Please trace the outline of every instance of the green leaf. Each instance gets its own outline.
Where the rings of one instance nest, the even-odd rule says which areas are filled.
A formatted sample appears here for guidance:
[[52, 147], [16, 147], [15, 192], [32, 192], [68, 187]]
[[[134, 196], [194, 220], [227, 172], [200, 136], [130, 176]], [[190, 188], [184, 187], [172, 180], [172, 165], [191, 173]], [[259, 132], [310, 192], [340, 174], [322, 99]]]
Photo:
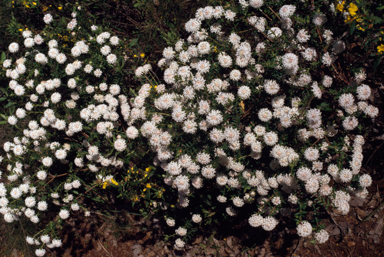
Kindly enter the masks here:
[[353, 22], [350, 27], [350, 33], [352, 36], [354, 32], [356, 27], [356, 22]]
[[132, 39], [130, 43], [128, 45], [129, 47], [133, 47], [133, 46], [137, 45], [138, 41], [138, 40], [139, 39], [135, 38], [133, 39]]
[[17, 104], [13, 102], [9, 102], [6, 106], [4, 106], [5, 109], [11, 106]]
[[0, 125], [6, 124], [8, 122], [6, 121], [0, 121]]
[[375, 60], [373, 68], [375, 72], [377, 68], [381, 61], [382, 57], [379, 57]]
[[1, 62], [3, 63], [6, 58], [6, 54], [3, 52], [2, 51], [1, 58]]
[[0, 97], [0, 102], [3, 101], [7, 99], [6, 97], [2, 97], [1, 99]]

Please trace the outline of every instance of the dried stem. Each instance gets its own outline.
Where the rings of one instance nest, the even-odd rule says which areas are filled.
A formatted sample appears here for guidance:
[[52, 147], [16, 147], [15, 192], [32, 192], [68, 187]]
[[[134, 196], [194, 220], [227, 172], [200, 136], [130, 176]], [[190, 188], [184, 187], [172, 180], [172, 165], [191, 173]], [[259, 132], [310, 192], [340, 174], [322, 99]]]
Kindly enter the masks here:
[[249, 22], [249, 18], [248, 20], [249, 24], [250, 24], [255, 28], [259, 31], [258, 32], [262, 33], [269, 41], [273, 42], [266, 34], [261, 31], [255, 26]]
[[276, 16], [280, 21], [282, 21], [280, 17], [276, 14], [272, 8], [268, 6], [268, 7]]

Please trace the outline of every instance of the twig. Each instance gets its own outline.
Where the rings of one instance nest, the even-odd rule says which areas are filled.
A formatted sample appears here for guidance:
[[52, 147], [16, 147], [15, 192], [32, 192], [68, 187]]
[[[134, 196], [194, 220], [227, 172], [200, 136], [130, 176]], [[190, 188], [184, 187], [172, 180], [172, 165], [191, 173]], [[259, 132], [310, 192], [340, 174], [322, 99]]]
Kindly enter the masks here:
[[379, 210], [380, 210], [380, 209], [384, 204], [384, 200], [379, 206], [366, 217], [355, 226], [355, 229], [363, 223], [367, 221]]
[[322, 42], [321, 33], [318, 27], [316, 27], [319, 37], [319, 38], [322, 44]]
[[272, 19], [262, 11], [261, 11], [271, 22], [272, 20]]
[[272, 8], [268, 6], [268, 7], [276, 16], [276, 18], [277, 16], [279, 20], [282, 21], [280, 17], [274, 12]]
[[[24, 238], [26, 238], [26, 234], [21, 221], [19, 219], [20, 225], [21, 227], [23, 232]], [[29, 244], [28, 244], [26, 240], [24, 240], [25, 243], [29, 252], [30, 252]]]
[[55, 178], [63, 176], [68, 175], [68, 173], [66, 173], [62, 174], [53, 176], [54, 175], [50, 174], [48, 175], [52, 176], [51, 180], [45, 184], [42, 188], [43, 189], [44, 189], [46, 185], [50, 184]]
[[269, 41], [273, 42], [265, 33], [261, 31], [255, 26], [251, 23], [249, 22], [249, 18], [248, 20], [249, 24], [250, 24], [255, 28], [259, 31], [258, 32], [262, 33]]
[[335, 225], [339, 228], [342, 234], [345, 234], [344, 230], [342, 228], [338, 223], [333, 217], [331, 213], [329, 212], [327, 208], [325, 208], [326, 211]]
[[77, 199], [86, 194], [91, 190], [97, 186], [97, 184], [87, 190], [84, 194], [80, 195], [75, 199]]
[[[95, 194], [105, 201], [107, 204], [108, 202], [108, 200], [107, 200], [101, 196], [96, 192], [95, 193]], [[91, 188], [86, 185], [85, 186], [88, 188]]]
[[108, 255], [113, 257], [113, 255], [107, 251], [98, 238], [98, 242], [100, 245]]
[[316, 142], [311, 145], [312, 148], [316, 143], [320, 141], [320, 140], [319, 138]]
[[300, 237], [299, 241], [294, 251], [291, 255], [291, 257], [294, 256], [296, 256], [296, 253], [300, 247], [301, 243], [302, 243], [304, 238], [302, 237]]
[[319, 245], [315, 245], [314, 247], [318, 253], [322, 256], [324, 256], [321, 251], [319, 247], [317, 246]]

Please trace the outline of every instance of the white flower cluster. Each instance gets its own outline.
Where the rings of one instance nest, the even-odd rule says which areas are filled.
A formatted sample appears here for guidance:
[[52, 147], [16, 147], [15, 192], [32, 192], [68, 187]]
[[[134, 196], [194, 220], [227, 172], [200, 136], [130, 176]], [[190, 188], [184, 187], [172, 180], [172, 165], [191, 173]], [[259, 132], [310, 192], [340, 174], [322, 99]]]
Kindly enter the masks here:
[[[35, 174], [22, 164], [8, 165], [7, 180], [14, 182], [28, 172], [32, 177], [24, 177], [29, 183], [31, 179], [45, 180], [54, 176], [52, 170], [59, 161], [64, 164], [71, 162], [101, 182], [114, 181], [110, 171], [124, 167], [124, 162], [116, 157], [126, 151], [134, 140], [145, 140], [155, 155], [153, 162], [163, 170], [164, 183], [177, 191], [176, 208], [188, 208], [196, 197], [204, 194], [204, 183], [221, 190], [216, 200], [225, 207], [227, 216], [236, 216], [246, 204], [258, 211], [247, 220], [252, 227], [260, 227], [267, 231], [273, 230], [278, 224], [277, 214], [283, 205], [292, 205], [318, 197], [329, 197], [340, 214], [348, 214], [350, 194], [365, 198], [372, 180], [368, 174], [361, 174], [363, 137], [354, 134], [353, 151], [347, 136], [341, 148], [332, 138], [338, 134], [332, 122], [344, 128], [343, 133], [351, 133], [358, 125], [358, 111], [374, 118], [378, 115], [378, 108], [368, 104], [371, 93], [369, 86], [362, 83], [365, 74], [356, 74], [356, 97], [349, 91], [341, 92], [337, 103], [350, 116], [334, 115], [331, 121], [327, 119], [329, 113], [323, 105], [314, 105], [311, 101], [321, 101], [324, 92], [331, 94], [332, 76], [324, 75], [319, 83], [311, 78], [320, 78], [311, 73], [311, 65], [321, 65], [317, 54], [324, 51], [311, 41], [311, 27], [303, 28], [294, 23], [297, 7], [291, 4], [282, 6], [278, 11], [282, 27], [261, 17], [252, 16], [244, 23], [254, 30], [257, 38], [242, 38], [243, 33], [222, 29], [222, 24], [229, 24], [243, 18], [225, 6], [199, 8], [195, 16], [185, 24], [185, 29], [190, 35], [185, 41], [181, 39], [173, 46], [165, 47], [158, 65], [163, 71], [162, 81], [154, 81], [151, 64], [137, 67], [134, 74], [144, 84], [129, 98], [123, 94], [124, 88], [105, 79], [109, 74], [106, 67], [114, 67], [119, 59], [112, 52], [120, 40], [108, 32], [102, 32], [93, 39], [77, 41], [67, 54], [55, 39], [48, 42], [49, 49], [46, 56], [43, 51], [18, 59], [14, 65], [11, 59], [4, 60], [3, 66], [10, 81], [9, 86], [18, 97], [24, 97], [28, 102], [7, 119], [11, 126], [33, 113], [42, 113], [39, 117], [30, 121], [22, 139], [18, 138], [4, 144], [8, 159], [25, 157], [31, 153], [39, 153], [38, 168]], [[0, 184], [0, 202], [5, 221], [11, 222], [23, 213], [34, 222], [38, 222], [38, 211], [45, 211], [51, 203], [61, 207], [59, 217], [64, 220], [80, 208], [70, 191], [81, 186], [78, 179], [69, 179], [62, 184], [64, 194], [52, 193], [48, 202], [39, 202], [37, 197], [26, 195], [32, 191], [27, 182], [8, 191], [12, 199], [23, 199], [26, 207], [22, 210], [8, 208], [5, 184]], [[332, 31], [324, 29], [327, 19], [324, 14], [315, 14], [310, 25], [321, 33], [327, 44], [333, 42]], [[31, 61], [34, 66], [47, 64], [64, 70], [66, 77], [43, 79], [39, 70], [30, 68]], [[345, 167], [331, 163], [332, 157], [327, 153], [329, 147], [344, 153], [353, 152], [348, 156], [349, 166]], [[307, 237], [312, 234], [312, 225], [306, 220], [297, 226], [298, 236]], [[264, 0], [241, 1], [242, 9], [250, 7], [249, 11], [263, 8]], [[97, 65], [85, 57], [94, 47], [106, 65]], [[44, 39], [38, 35], [32, 40], [32, 34], [25, 33], [25, 47], [41, 44]], [[50, 142], [50, 130], [70, 140], [66, 143]], [[335, 59], [327, 52], [320, 57], [325, 70]], [[329, 238], [324, 230], [314, 234], [320, 244]], [[359, 188], [348, 188], [348, 193], [337, 188], [346, 188], [354, 178], [359, 180]], [[75, 157], [75, 151], [71, 147], [71, 139], [80, 144], [82, 153]], [[174, 231], [180, 238], [187, 234], [187, 229], [180, 227]], [[175, 249], [182, 249], [186, 243], [179, 238], [175, 242]], [[20, 45], [13, 43], [9, 46], [10, 53], [17, 53]], [[202, 221], [201, 214], [191, 214], [194, 224]], [[103, 144], [83, 138], [95, 138], [88, 134], [94, 132]], [[77, 23], [75, 14], [67, 28], [74, 29]], [[166, 222], [171, 228], [176, 225], [175, 219], [167, 218]], [[52, 17], [46, 15], [43, 20], [49, 25]], [[281, 47], [270, 49], [275, 44], [281, 42]], [[274, 51], [274, 57], [269, 56], [269, 51]], [[50, 241], [45, 236], [42, 243]], [[98, 31], [94, 25], [91, 31]], [[360, 101], [355, 105], [355, 97]], [[34, 76], [26, 78], [28, 73]], [[227, 36], [224, 31], [231, 31]]]
[[[80, 188], [82, 184], [75, 174], [63, 177], [67, 179], [58, 186], [52, 194], [46, 195], [46, 191], [38, 191], [46, 187], [38, 181], [45, 181], [49, 178], [61, 177], [68, 174], [61, 174], [58, 165], [65, 165], [72, 162], [78, 167], [94, 172], [104, 169], [114, 170], [122, 168], [124, 163], [113, 155], [107, 155], [104, 151], [84, 140], [81, 149], [73, 148], [73, 141], [68, 137], [91, 132], [84, 128], [89, 126], [102, 136], [110, 138], [120, 116], [118, 109], [127, 121], [130, 116], [130, 106], [125, 95], [121, 94], [120, 86], [116, 84], [107, 85], [101, 75], [109, 69], [103, 67], [116, 64], [117, 56], [111, 52], [119, 43], [119, 38], [107, 32], [101, 33], [95, 40], [91, 37], [87, 40], [75, 41], [70, 49], [62, 47], [56, 39], [48, 40], [46, 48], [38, 48], [46, 39], [42, 36], [25, 30], [23, 34], [25, 47], [36, 49], [13, 62], [11, 58], [3, 62], [6, 77], [10, 78], [9, 87], [19, 99], [23, 99], [25, 106], [21, 105], [16, 109], [15, 114], [8, 117], [8, 124], [15, 125], [21, 120], [28, 118], [29, 121], [23, 131], [23, 137], [15, 137], [12, 142], [6, 142], [3, 147], [6, 154], [7, 166], [6, 175], [7, 183], [0, 183], [0, 213], [4, 215], [4, 220], [10, 223], [24, 215], [34, 223], [40, 223], [40, 216], [54, 204], [61, 207], [57, 217], [64, 220], [69, 218], [71, 211], [78, 211], [84, 208], [77, 202], [71, 191]], [[61, 239], [51, 239], [47, 233], [39, 238], [27, 237], [27, 242], [38, 247], [43, 243], [45, 248], [61, 247]], [[127, 148], [127, 140], [118, 135], [110, 148], [121, 153]], [[106, 64], [97, 64], [91, 60], [88, 54], [91, 48], [98, 48]], [[12, 55], [20, 51], [18, 43], [11, 43], [8, 50]], [[113, 176], [109, 175], [104, 176], [94, 175], [95, 181], [112, 181]], [[72, 14], [73, 20], [67, 25], [72, 31], [77, 25], [76, 14]], [[44, 21], [48, 26], [52, 25], [53, 18], [51, 14], [45, 14]], [[18, 208], [9, 205], [11, 199], [18, 200], [24, 204]], [[46, 250], [41, 248], [36, 250], [36, 256], [45, 256]], [[137, 132], [127, 129], [127, 137], [132, 138]], [[77, 151], [86, 151], [85, 157], [75, 157]], [[66, 142], [59, 142], [52, 140], [58, 135]], [[65, 74], [52, 76], [61, 73]], [[48, 67], [51, 72], [47, 72]]]
[[[290, 204], [296, 204], [300, 200], [294, 192], [301, 189], [310, 197], [330, 197], [336, 208], [345, 214], [349, 210], [345, 205], [346, 199], [331, 196], [336, 190], [330, 180], [343, 185], [352, 181], [354, 175], [359, 179], [361, 189], [350, 189], [355, 194], [363, 198], [367, 187], [372, 183], [369, 175], [360, 175], [362, 155], [360, 150], [364, 141], [361, 136], [356, 136], [356, 152], [352, 155], [351, 168], [340, 168], [330, 162], [331, 158], [323, 158], [327, 153], [330, 141], [338, 133], [324, 118], [323, 110], [303, 102], [301, 92], [309, 88], [309, 94], [314, 98], [321, 99], [324, 92], [332, 86], [332, 76], [324, 75], [321, 81], [313, 81], [311, 73], [304, 69], [308, 64], [317, 62], [319, 50], [310, 40], [312, 36], [308, 28], [299, 28], [296, 34], [291, 18], [296, 14], [296, 5], [283, 5], [278, 13], [282, 19], [282, 27], [272, 27], [266, 31], [268, 21], [262, 17], [252, 16], [246, 21], [253, 27], [260, 38], [258, 44], [254, 45], [234, 32], [226, 36], [219, 25], [212, 25], [206, 30], [206, 21], [223, 18], [228, 21], [237, 16], [222, 7], [214, 7], [208, 6], [197, 11], [196, 16], [186, 23], [185, 30], [191, 34], [186, 41], [180, 39], [175, 46], [165, 48], [159, 65], [164, 71], [163, 79], [167, 86], [162, 88], [159, 96], [147, 96], [153, 92], [159, 93], [158, 89], [140, 89], [147, 94], [140, 93], [134, 101], [149, 102], [137, 107], [150, 106], [152, 98], [155, 109], [163, 114], [160, 122], [147, 121], [138, 113], [128, 123], [133, 125], [133, 121], [144, 120], [140, 131], [157, 154], [155, 160], [167, 174], [163, 182], [179, 191], [177, 207], [186, 209], [191, 203], [190, 196], [203, 188], [204, 183], [215, 183], [220, 188], [240, 189], [247, 184], [256, 190], [242, 195], [221, 195], [217, 197], [218, 202], [226, 205], [226, 211], [229, 216], [235, 216], [244, 205], [257, 199], [259, 212], [249, 218], [250, 225], [270, 231], [279, 223], [275, 217], [266, 216], [268, 208], [264, 204], [269, 201], [278, 208], [282, 205], [284, 195]], [[275, 60], [274, 70], [282, 71], [286, 76], [282, 79], [264, 75], [266, 63], [256, 63], [256, 57], [265, 55], [269, 46], [269, 41], [277, 41], [289, 37], [293, 45], [283, 48]], [[271, 99], [262, 103], [260, 108], [255, 109], [258, 119], [249, 127], [245, 124], [235, 126], [231, 123], [236, 109], [259, 95]], [[234, 154], [250, 148], [245, 156], [255, 161], [269, 157], [269, 165], [265, 171], [248, 169]], [[193, 140], [199, 142], [199, 149], [181, 154], [175, 151], [180, 143], [172, 139], [181, 132], [187, 138], [193, 134]], [[316, 14], [312, 22], [322, 33], [327, 45], [332, 41], [332, 31], [323, 28], [327, 20], [324, 14]], [[348, 133], [357, 126], [357, 117], [338, 119]], [[361, 84], [356, 90], [359, 100], [364, 101], [368, 99], [370, 94], [369, 86]], [[312, 234], [312, 225], [308, 222], [304, 222], [298, 226], [298, 234], [304, 237]], [[263, 1], [238, 1], [242, 8], [263, 8]], [[345, 110], [353, 106], [354, 99], [346, 94], [340, 97], [339, 103]], [[295, 131], [300, 146], [289, 143], [284, 136], [285, 130]], [[326, 53], [320, 58], [325, 67], [331, 66], [334, 60], [330, 53]], [[315, 234], [317, 242], [322, 243], [328, 239], [328, 234], [323, 231]], [[292, 166], [296, 174], [282, 173], [271, 176], [271, 171], [283, 171]], [[295, 95], [287, 95], [286, 84], [291, 85]], [[138, 78], [144, 76], [143, 66], [136, 70]], [[281, 189], [282, 195], [270, 195], [277, 189]], [[227, 50], [220, 46], [224, 43], [230, 43]], [[213, 67], [220, 67], [220, 73], [215, 73]], [[359, 75], [356, 80], [363, 81], [363, 75]], [[256, 86], [247, 83], [251, 81], [260, 85]], [[290, 99], [290, 104], [286, 105], [286, 98]], [[215, 153], [206, 151], [213, 148]], [[168, 127], [160, 124], [173, 124]], [[255, 199], [256, 192], [261, 196]], [[246, 184], [241, 182], [245, 178]]]

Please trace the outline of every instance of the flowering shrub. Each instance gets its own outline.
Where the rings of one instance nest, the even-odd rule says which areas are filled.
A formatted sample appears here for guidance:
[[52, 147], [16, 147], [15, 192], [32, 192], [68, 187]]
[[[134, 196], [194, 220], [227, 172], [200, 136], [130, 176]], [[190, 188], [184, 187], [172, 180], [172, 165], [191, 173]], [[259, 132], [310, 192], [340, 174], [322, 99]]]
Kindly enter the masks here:
[[[36, 255], [43, 256], [46, 248], [62, 245], [55, 229], [74, 212], [82, 210], [89, 216], [89, 211], [77, 198], [100, 188], [98, 200], [104, 199], [102, 190], [115, 188], [119, 198], [143, 203], [163, 216], [175, 240], [175, 248], [180, 250], [199, 227], [236, 219], [236, 214], [247, 219], [250, 226], [271, 232], [278, 225], [282, 214], [293, 212], [299, 237], [307, 237], [313, 234], [318, 243], [324, 243], [329, 236], [320, 223], [321, 208], [345, 215], [349, 212], [349, 200], [352, 194], [365, 199], [372, 181], [369, 175], [361, 173], [364, 139], [362, 122], [376, 118], [379, 110], [369, 103], [371, 89], [364, 81], [367, 77], [361, 69], [350, 83], [340, 80], [334, 64], [343, 47], [328, 21], [334, 18], [333, 7], [318, 2], [313, 17], [306, 15], [316, 7], [302, 1], [296, 5], [258, 0], [240, 0], [238, 6], [208, 6], [197, 10], [196, 15], [185, 24], [185, 30], [191, 35], [186, 39], [179, 39], [174, 46], [166, 47], [158, 64], [163, 72], [156, 74], [149, 63], [135, 69], [135, 74], [141, 85], [137, 92], [122, 86], [125, 69], [125, 59], [119, 55], [120, 38], [84, 22], [74, 13], [63, 29], [62, 21], [48, 14], [44, 16], [44, 22], [50, 25], [37, 35], [23, 31], [23, 45], [15, 42], [9, 45], [9, 57], [2, 64], [19, 108], [7, 119], [9, 124], [17, 125], [20, 120], [26, 120], [28, 126], [22, 129], [23, 135], [3, 145], [7, 155], [2, 161], [8, 166], [2, 175], [8, 181], [0, 184], [0, 209], [7, 223], [25, 217], [38, 224], [47, 211], [56, 213], [55, 218], [38, 234], [26, 237], [28, 242], [37, 246]], [[137, 163], [151, 159], [153, 166], [143, 170], [133, 167], [129, 162], [133, 156]], [[307, 212], [313, 212], [315, 219], [308, 220]], [[153, 196], [161, 200], [154, 203]], [[27, 50], [21, 57], [22, 48]]]
[[[28, 30], [22, 32], [22, 43], [12, 42], [8, 48], [9, 54], [2, 64], [3, 70], [9, 81], [10, 99], [17, 103], [17, 109], [14, 114], [6, 118], [9, 124], [20, 128], [21, 135], [4, 144], [4, 149], [7, 154], [6, 159], [0, 158], [7, 168], [0, 174], [7, 181], [0, 184], [0, 209], [6, 222], [27, 218], [34, 223], [44, 222], [46, 228], [34, 235], [28, 235], [27, 242], [37, 247], [36, 256], [44, 256], [45, 247], [53, 248], [62, 245], [57, 230], [72, 213], [82, 211], [88, 217], [91, 211], [83, 203], [83, 196], [90, 196], [93, 201], [108, 204], [108, 198], [94, 192], [98, 189], [113, 189], [121, 198], [132, 180], [139, 192], [132, 190], [123, 195], [132, 199], [142, 193], [142, 189], [151, 187], [151, 183], [145, 183], [154, 171], [151, 167], [144, 170], [132, 166], [127, 174], [128, 164], [131, 158], [145, 155], [146, 149], [142, 143], [124, 140], [127, 136], [122, 122], [130, 116], [130, 107], [124, 92], [129, 89], [120, 87], [123, 82], [122, 69], [126, 60], [121, 54], [122, 43], [118, 37], [89, 23], [81, 12], [74, 12], [69, 20], [55, 18], [50, 14], [46, 14], [43, 20], [48, 26], [38, 34]], [[162, 189], [154, 186], [154, 193], [162, 193]]]
[[[318, 6], [319, 10], [309, 20], [306, 15], [312, 7], [306, 3], [300, 3], [296, 6], [252, 0], [239, 2], [241, 6], [231, 9], [220, 6], [209, 6], [197, 10], [196, 15], [185, 24], [185, 30], [191, 35], [185, 40], [181, 39], [172, 47], [165, 48], [158, 64], [163, 70], [163, 80], [155, 79], [150, 72], [150, 66], [146, 65], [136, 69], [136, 75], [144, 83], [138, 94], [132, 101], [133, 107], [129, 123], [137, 128], [157, 154], [153, 163], [165, 171], [164, 183], [174, 189], [175, 195], [166, 201], [172, 208], [164, 207], [167, 226], [177, 228], [174, 233], [180, 237], [175, 242], [175, 248], [179, 249], [184, 246], [184, 239], [202, 223], [207, 226], [216, 220], [229, 219], [237, 215], [248, 215], [249, 225], [271, 231], [279, 224], [280, 214], [293, 211], [299, 236], [306, 237], [313, 233], [318, 243], [324, 243], [329, 236], [320, 223], [320, 207], [346, 215], [349, 211], [349, 201], [351, 194], [365, 199], [372, 180], [370, 176], [360, 172], [363, 156], [364, 135], [359, 121], [378, 116], [378, 109], [367, 101], [372, 93], [370, 87], [362, 82], [367, 78], [363, 70], [355, 74], [353, 82], [346, 84], [339, 80], [334, 62], [342, 51], [342, 43], [335, 39], [331, 28], [327, 26], [327, 21], [333, 18], [333, 6]], [[143, 107], [148, 115], [144, 119], [134, 114], [134, 109], [138, 114]], [[315, 220], [307, 221], [306, 214], [314, 209]]]

